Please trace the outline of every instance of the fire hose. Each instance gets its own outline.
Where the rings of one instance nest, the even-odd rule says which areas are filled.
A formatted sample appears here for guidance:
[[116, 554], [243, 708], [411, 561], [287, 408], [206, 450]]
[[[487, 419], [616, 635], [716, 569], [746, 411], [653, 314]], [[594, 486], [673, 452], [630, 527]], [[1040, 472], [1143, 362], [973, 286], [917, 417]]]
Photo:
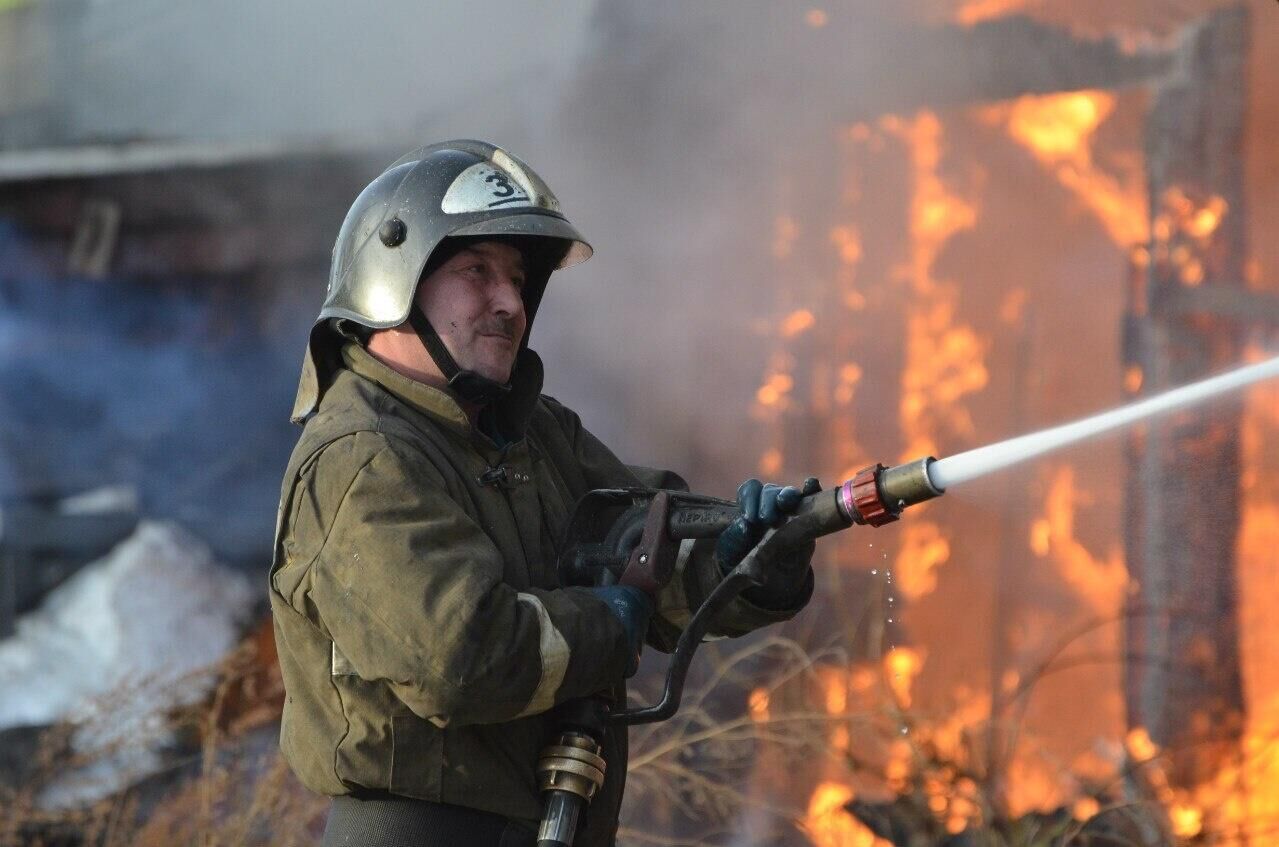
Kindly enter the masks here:
[[[896, 521], [907, 507], [942, 495], [928, 473], [933, 456], [896, 466], [872, 465], [837, 487], [805, 497], [786, 524], [772, 530], [724, 577], [692, 614], [671, 655], [660, 699], [655, 704], [615, 709], [602, 696], [574, 700], [559, 706], [560, 727], [554, 742], [541, 752], [537, 769], [544, 802], [537, 847], [571, 847], [582, 814], [603, 783], [607, 765], [602, 756], [603, 736], [608, 728], [664, 721], [678, 712], [687, 675], [696, 650], [721, 611], [747, 588], [762, 585], [780, 555], [817, 538], [857, 525], [879, 526]], [[562, 585], [632, 585], [654, 596], [673, 578], [681, 541], [716, 537], [741, 517], [736, 502], [682, 492], [641, 489], [612, 489], [589, 492], [579, 503], [570, 524], [568, 543], [558, 565]]]

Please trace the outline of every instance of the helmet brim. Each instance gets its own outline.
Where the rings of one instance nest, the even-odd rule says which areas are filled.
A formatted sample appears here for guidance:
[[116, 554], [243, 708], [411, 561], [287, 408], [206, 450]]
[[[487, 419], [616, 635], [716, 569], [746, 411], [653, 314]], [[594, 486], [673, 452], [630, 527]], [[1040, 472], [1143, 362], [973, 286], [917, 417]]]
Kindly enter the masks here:
[[572, 224], [556, 215], [541, 213], [528, 213], [501, 217], [471, 224], [453, 230], [448, 233], [448, 237], [465, 237], [489, 235], [496, 236], [517, 236], [551, 238], [570, 242], [569, 249], [555, 269], [563, 269], [584, 261], [593, 255], [593, 249]]

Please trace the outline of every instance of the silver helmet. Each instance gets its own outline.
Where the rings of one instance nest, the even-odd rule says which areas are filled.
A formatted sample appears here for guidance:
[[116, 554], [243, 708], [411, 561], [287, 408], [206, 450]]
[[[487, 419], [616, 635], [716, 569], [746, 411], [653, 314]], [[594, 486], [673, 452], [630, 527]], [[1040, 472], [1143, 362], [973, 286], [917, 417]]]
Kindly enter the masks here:
[[[551, 271], [585, 261], [593, 250], [560, 210], [558, 200], [538, 175], [512, 154], [484, 141], [455, 140], [422, 147], [396, 161], [362, 191], [348, 212], [336, 239], [325, 300], [310, 334], [292, 418], [299, 423], [314, 411], [336, 365], [341, 338], [330, 325], [335, 318], [373, 329], [393, 327], [421, 314], [412, 309], [416, 288], [433, 253], [445, 238], [488, 236], [542, 242], [553, 251], [553, 260], [529, 267], [522, 294], [530, 328]], [[528, 329], [521, 344], [527, 344]]]

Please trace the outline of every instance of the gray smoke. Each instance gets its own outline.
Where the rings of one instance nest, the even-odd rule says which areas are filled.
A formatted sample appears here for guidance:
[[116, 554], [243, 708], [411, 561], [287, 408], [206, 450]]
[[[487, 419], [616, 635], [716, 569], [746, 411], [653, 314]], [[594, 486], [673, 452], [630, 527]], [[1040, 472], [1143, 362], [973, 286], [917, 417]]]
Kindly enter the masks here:
[[192, 284], [154, 291], [121, 280], [91, 281], [50, 275], [8, 225], [0, 228], [0, 457], [0, 498], [26, 498], [64, 495], [109, 484], [135, 487], [144, 514], [178, 520], [212, 542], [222, 554], [239, 559], [264, 552], [275, 508], [281, 464], [294, 435], [287, 421], [298, 356], [293, 344], [262, 333], [252, 322], [225, 321], [226, 299]]

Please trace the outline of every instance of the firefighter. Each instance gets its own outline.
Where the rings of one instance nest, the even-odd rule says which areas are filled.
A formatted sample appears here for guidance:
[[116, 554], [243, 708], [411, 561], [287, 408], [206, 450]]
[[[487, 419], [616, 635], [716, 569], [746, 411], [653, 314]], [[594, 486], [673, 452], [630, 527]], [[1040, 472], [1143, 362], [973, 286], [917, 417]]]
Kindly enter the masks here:
[[[576, 500], [593, 488], [684, 487], [676, 475], [623, 465], [564, 405], [541, 393], [543, 363], [528, 346], [529, 331], [551, 272], [587, 259], [592, 252], [542, 180], [515, 156], [486, 142], [454, 141], [423, 147], [392, 165], [360, 193], [338, 233], [325, 302], [309, 337], [293, 418], [304, 426], [284, 477], [269, 585], [276, 637], [287, 695], [281, 729], [282, 753], [307, 788], [333, 797], [324, 845], [530, 845], [541, 811], [535, 770], [538, 753], [557, 729], [550, 711], [557, 703], [603, 691], [624, 699], [623, 680], [635, 671], [643, 639], [669, 649], [680, 624], [720, 578], [798, 500], [797, 491], [748, 481], [738, 492], [746, 523], [684, 556], [676, 580], [656, 599], [633, 587], [560, 587], [555, 566], [558, 544]], [[719, 634], [738, 635], [793, 616], [812, 595], [811, 546], [794, 554], [769, 582], [736, 601], [717, 622]], [[607, 777], [578, 834], [578, 845], [613, 844], [626, 766], [626, 733], [614, 730], [606, 740]]]

